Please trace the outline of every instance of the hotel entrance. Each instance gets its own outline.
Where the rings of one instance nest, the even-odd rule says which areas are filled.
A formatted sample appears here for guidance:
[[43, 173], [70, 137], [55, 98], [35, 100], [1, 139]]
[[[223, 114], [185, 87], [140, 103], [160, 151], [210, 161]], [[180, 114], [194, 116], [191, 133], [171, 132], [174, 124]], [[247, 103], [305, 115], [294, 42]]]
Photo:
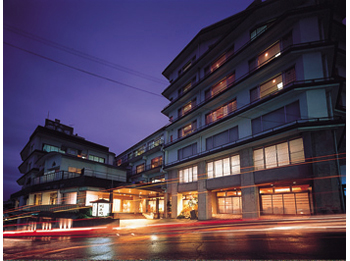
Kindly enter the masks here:
[[312, 190], [311, 186], [307, 185], [295, 185], [293, 186], [267, 187], [261, 188], [259, 189], [260, 199], [261, 215], [309, 215], [313, 213], [312, 194]]

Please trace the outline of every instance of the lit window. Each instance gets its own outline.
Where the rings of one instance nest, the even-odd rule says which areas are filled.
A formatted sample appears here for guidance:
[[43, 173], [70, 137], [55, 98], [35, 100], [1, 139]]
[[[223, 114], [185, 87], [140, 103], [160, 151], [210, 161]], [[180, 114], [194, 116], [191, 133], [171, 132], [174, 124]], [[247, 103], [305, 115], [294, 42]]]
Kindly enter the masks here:
[[305, 161], [304, 153], [303, 142], [302, 138], [296, 139], [270, 146], [254, 150], [253, 154], [254, 156], [254, 167], [256, 171], [258, 170], [284, 166], [301, 162]]
[[240, 159], [239, 155], [234, 155], [234, 156], [209, 162], [207, 164], [207, 173], [208, 179], [214, 178], [231, 175], [240, 174]]
[[198, 166], [194, 166], [180, 170], [179, 171], [179, 183], [185, 183], [196, 182], [198, 180], [197, 167]]

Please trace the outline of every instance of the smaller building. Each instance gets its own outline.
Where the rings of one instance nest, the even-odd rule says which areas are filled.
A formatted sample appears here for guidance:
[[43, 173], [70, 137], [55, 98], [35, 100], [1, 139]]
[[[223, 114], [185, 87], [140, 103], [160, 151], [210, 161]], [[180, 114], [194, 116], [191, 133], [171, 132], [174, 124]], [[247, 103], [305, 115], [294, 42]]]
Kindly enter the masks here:
[[17, 211], [31, 211], [51, 213], [77, 210], [78, 209], [92, 206], [91, 202], [100, 199], [110, 200], [110, 189], [116, 187], [126, 182], [126, 171], [118, 167], [113, 165], [115, 154], [109, 151], [109, 148], [86, 140], [78, 135], [73, 133], [74, 129], [61, 123], [57, 119], [54, 121], [46, 119], [45, 126], [38, 126], [30, 137], [28, 142], [24, 147], [20, 154], [23, 161], [18, 170], [23, 174], [16, 182], [23, 187], [21, 190], [11, 195], [11, 199], [15, 201], [15, 207]]
[[148, 218], [158, 218], [167, 216], [166, 201], [164, 194], [166, 187], [167, 174], [163, 170], [163, 162], [164, 152], [163, 148], [165, 139], [164, 134], [165, 126], [150, 135], [116, 157], [115, 164], [119, 167], [126, 168], [129, 185], [117, 188], [113, 190], [113, 208], [112, 212], [121, 217], [127, 213], [134, 215], [132, 217], [139, 215], [143, 215]]

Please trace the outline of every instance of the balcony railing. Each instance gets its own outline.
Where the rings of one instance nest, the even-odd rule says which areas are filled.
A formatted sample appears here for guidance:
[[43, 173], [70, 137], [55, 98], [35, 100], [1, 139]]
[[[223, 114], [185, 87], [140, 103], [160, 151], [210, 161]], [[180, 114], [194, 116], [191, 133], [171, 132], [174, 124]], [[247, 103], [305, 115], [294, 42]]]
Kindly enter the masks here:
[[71, 172], [65, 171], [61, 171], [50, 174], [44, 175], [33, 179], [29, 186], [43, 184], [51, 182], [70, 179], [77, 178], [82, 176], [86, 176], [91, 177], [104, 179], [117, 181], [121, 181], [120, 177], [110, 173], [101, 172], [84, 169], [82, 174]]
[[[334, 44], [328, 41], [320, 40], [322, 41], [317, 41], [305, 43], [296, 44], [288, 46], [282, 50], [277, 56], [274, 56], [253, 68], [247, 73], [236, 79], [232, 83], [226, 84], [223, 86], [214, 94], [207, 97], [202, 101], [198, 103], [194, 106], [188, 111], [184, 114], [172, 119], [171, 124], [179, 120], [211, 100], [226, 90], [232, 89], [240, 83], [244, 81], [258, 70], [277, 58], [293, 50], [299, 50], [305, 48], [309, 48], [314, 47], [325, 44]], [[178, 97], [178, 98], [174, 100], [163, 109], [164, 110], [176, 102], [176, 101], [182, 97]], [[231, 55], [223, 64], [229, 61], [236, 53]], [[196, 83], [199, 84], [200, 80]], [[195, 85], [193, 88], [197, 86]]]
[[260, 101], [266, 100], [280, 92], [284, 91], [287, 89], [291, 89], [302, 86], [302, 85], [327, 83], [331, 81], [334, 81], [334, 78], [317, 78], [319, 79], [314, 79], [299, 81], [295, 81], [291, 82], [287, 85], [283, 86], [283, 89], [272, 92], [265, 96], [240, 107], [221, 118], [215, 121], [210, 123], [206, 123], [201, 126], [199, 126], [190, 133], [188, 135], [177, 138], [170, 141], [164, 145], [167, 147], [189, 136], [202, 130], [207, 128], [215, 123], [223, 121], [233, 115], [237, 115], [248, 110], [253, 107]]
[[137, 171], [136, 169], [128, 172], [129, 173], [127, 174], [132, 176], [142, 174], [148, 171], [157, 169], [158, 168], [162, 167], [162, 162], [161, 162], [157, 164], [154, 164], [146, 165], [144, 169], [141, 171]]
[[194, 158], [210, 153], [213, 153], [222, 149], [236, 145], [238, 146], [246, 142], [250, 142], [256, 138], [258, 138], [264, 135], [267, 135], [276, 131], [291, 127], [306, 126], [314, 124], [345, 124], [345, 120], [341, 117], [323, 117], [321, 118], [317, 118], [301, 119], [282, 124], [273, 128], [268, 129], [258, 133], [244, 137], [234, 141], [232, 141], [222, 145], [209, 150], [205, 150], [182, 159], [171, 162], [165, 164], [165, 168], [166, 167]]
[[147, 146], [144, 151], [140, 154], [138, 155], [134, 153], [136, 152], [130, 153], [125, 155], [120, 158], [117, 159], [117, 161], [120, 160], [122, 160], [121, 161], [120, 165], [128, 162], [133, 159], [143, 156], [144, 154], [148, 152], [156, 149], [157, 147], [159, 150], [164, 143], [163, 139], [158, 145], [151, 146]]

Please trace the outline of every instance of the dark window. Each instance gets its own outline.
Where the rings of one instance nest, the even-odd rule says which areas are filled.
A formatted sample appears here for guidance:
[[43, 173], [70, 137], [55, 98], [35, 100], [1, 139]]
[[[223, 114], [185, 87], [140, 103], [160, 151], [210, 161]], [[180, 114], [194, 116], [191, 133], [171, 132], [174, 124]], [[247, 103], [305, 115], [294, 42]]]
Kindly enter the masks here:
[[195, 144], [192, 144], [188, 146], [178, 150], [178, 160], [180, 160], [194, 155], [197, 154], [197, 143], [193, 143]]
[[285, 123], [291, 122], [300, 119], [300, 114], [299, 101], [296, 101], [279, 109], [258, 117], [254, 119], [252, 119], [251, 123], [252, 129], [252, 133], [253, 135], [262, 131], [270, 129], [284, 124]]
[[230, 129], [222, 132], [218, 134], [212, 136], [206, 139], [206, 150], [208, 150], [224, 145], [224, 144], [238, 140], [238, 128], [237, 126], [235, 127]]

